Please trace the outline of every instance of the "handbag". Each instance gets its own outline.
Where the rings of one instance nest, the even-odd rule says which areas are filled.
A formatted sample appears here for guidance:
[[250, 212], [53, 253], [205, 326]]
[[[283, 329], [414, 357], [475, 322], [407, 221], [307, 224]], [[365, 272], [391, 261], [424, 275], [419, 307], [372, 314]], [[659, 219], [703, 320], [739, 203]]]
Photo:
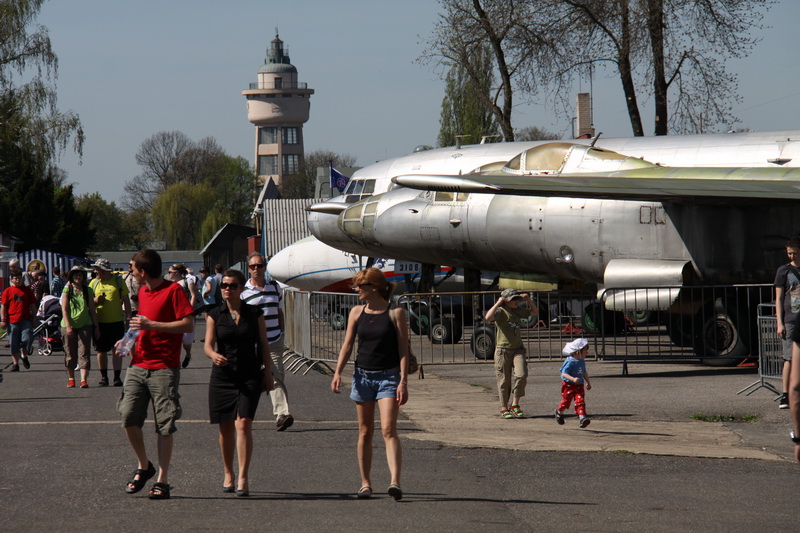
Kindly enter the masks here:
[[415, 374], [419, 368], [419, 364], [417, 358], [411, 350], [410, 343], [409, 341], [409, 348], [408, 353], [409, 359], [408, 370], [408, 374]]
[[[411, 349], [411, 341], [409, 337], [408, 354], [408, 375], [415, 374], [419, 369], [419, 363], [417, 358], [414, 354]], [[400, 328], [395, 319], [394, 315], [391, 311], [393, 311], [395, 306], [393, 304], [390, 309], [390, 314], [391, 319], [396, 328]]]

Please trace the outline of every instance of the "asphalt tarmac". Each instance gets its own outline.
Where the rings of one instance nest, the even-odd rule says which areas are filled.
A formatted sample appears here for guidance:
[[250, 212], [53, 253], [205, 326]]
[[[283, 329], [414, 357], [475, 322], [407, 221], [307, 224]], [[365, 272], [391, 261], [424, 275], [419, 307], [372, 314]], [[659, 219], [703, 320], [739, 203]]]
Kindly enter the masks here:
[[[276, 433], [269, 400], [264, 397], [255, 426], [255, 446], [248, 499], [221, 493], [222, 471], [215, 427], [207, 423], [207, 385], [211, 365], [195, 342], [193, 363], [181, 375], [183, 418], [179, 423], [171, 471], [172, 500], [151, 502], [144, 491], [132, 496], [123, 491], [136, 463], [114, 410], [119, 388], [98, 388], [99, 372], [90, 372], [90, 389], [67, 389], [61, 354], [32, 357], [32, 369], [11, 373], [6, 368], [0, 388], [2, 530], [10, 532], [115, 531], [393, 531], [416, 530], [447, 531], [550, 531], [572, 529], [595, 531], [797, 531], [800, 527], [796, 499], [800, 469], [791, 459], [788, 412], [779, 410], [772, 394], [762, 388], [749, 396], [735, 394], [758, 378], [752, 369], [710, 369], [697, 365], [630, 365], [630, 375], [622, 377], [619, 364], [588, 362], [594, 388], [586, 396], [592, 424], [582, 431], [572, 417], [559, 427], [550, 415], [558, 400], [557, 364], [531, 364], [524, 420], [500, 420], [491, 365], [425, 367], [425, 380], [410, 379], [410, 401], [404, 408], [400, 428], [404, 452], [402, 485], [406, 496], [397, 503], [384, 492], [389, 480], [378, 430], [373, 469], [374, 498], [356, 500], [359, 478], [355, 452], [356, 410], [346, 394], [332, 395], [329, 376], [314, 372], [287, 376], [291, 409], [296, 421], [288, 431]], [[155, 437], [151, 418], [145, 427], [148, 449], [155, 463]], [[703, 422], [693, 417], [733, 416], [738, 422]], [[0, 369], [10, 362], [7, 348], [0, 347]]]

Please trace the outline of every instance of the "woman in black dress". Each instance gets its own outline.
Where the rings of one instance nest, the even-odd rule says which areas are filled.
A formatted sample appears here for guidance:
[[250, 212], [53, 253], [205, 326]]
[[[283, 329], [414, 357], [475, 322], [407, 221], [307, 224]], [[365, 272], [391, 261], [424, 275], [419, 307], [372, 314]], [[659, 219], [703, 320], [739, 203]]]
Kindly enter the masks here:
[[[223, 303], [208, 312], [206, 320], [206, 333], [204, 352], [213, 362], [209, 391], [210, 423], [219, 425], [219, 440], [224, 469], [223, 493], [235, 492], [237, 496], [249, 496], [248, 471], [253, 449], [252, 424], [262, 391], [271, 391], [273, 384], [270, 355], [263, 315], [259, 310], [241, 301], [240, 296], [244, 288], [245, 276], [238, 270], [228, 270], [223, 275], [220, 285]], [[234, 452], [238, 453], [239, 473], [237, 485], [233, 471]]]

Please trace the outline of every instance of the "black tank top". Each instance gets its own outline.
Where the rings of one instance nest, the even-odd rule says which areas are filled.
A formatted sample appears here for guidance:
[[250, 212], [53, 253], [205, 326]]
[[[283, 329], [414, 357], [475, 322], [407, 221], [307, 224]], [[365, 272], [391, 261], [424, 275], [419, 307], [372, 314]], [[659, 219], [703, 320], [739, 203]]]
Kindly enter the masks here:
[[398, 346], [397, 332], [389, 313], [391, 306], [381, 314], [368, 314], [364, 308], [357, 322], [356, 332], [358, 337], [358, 348], [356, 362], [357, 367], [366, 370], [384, 370], [398, 367], [400, 363], [400, 356]]

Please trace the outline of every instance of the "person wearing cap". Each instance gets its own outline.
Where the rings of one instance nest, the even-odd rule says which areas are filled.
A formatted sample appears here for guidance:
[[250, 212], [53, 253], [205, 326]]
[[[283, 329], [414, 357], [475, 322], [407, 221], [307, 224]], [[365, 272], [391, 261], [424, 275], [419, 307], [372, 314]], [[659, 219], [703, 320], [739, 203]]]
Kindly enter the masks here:
[[32, 332], [32, 319], [36, 311], [36, 299], [30, 288], [24, 285], [22, 278], [22, 271], [15, 269], [10, 271], [10, 279], [11, 285], [3, 291], [0, 300], [2, 307], [0, 311], [0, 326], [7, 327], [10, 340], [12, 363], [12, 372], [18, 372], [20, 359], [25, 369], [30, 369], [29, 355], [32, 350], [33, 337]]
[[131, 319], [131, 307], [128, 288], [120, 276], [114, 274], [110, 261], [100, 257], [92, 266], [97, 276], [88, 285], [93, 291], [99, 326], [99, 334], [95, 342], [99, 370], [101, 374], [99, 385], [104, 387], [109, 385], [108, 370], [108, 352], [112, 352], [112, 363], [114, 371], [113, 385], [119, 387], [123, 385], [121, 378], [122, 362], [121, 358], [114, 349], [114, 345], [125, 335], [125, 321]]
[[585, 358], [588, 353], [588, 339], [580, 338], [566, 344], [562, 352], [567, 357], [560, 370], [562, 385], [561, 393], [562, 399], [555, 413], [555, 419], [560, 426], [564, 424], [563, 412], [570, 407], [573, 398], [575, 402], [575, 411], [579, 416], [579, 425], [581, 429], [588, 426], [591, 420], [586, 416], [584, 382], [586, 390], [591, 390], [591, 385], [586, 367]]
[[86, 283], [86, 272], [82, 266], [74, 266], [67, 274], [68, 282], [61, 295], [62, 317], [61, 326], [64, 330], [64, 335], [66, 352], [65, 365], [68, 375], [68, 388], [75, 388], [75, 367], [77, 362], [81, 377], [80, 388], [88, 388], [88, 372], [90, 368], [90, 357], [91, 339], [99, 334], [98, 323], [92, 289]]
[[525, 394], [528, 373], [526, 353], [521, 334], [522, 320], [538, 313], [528, 294], [512, 289], [504, 289], [496, 302], [486, 313], [485, 318], [486, 322], [494, 322], [496, 326], [496, 346], [494, 356], [495, 371], [501, 408], [501, 416], [506, 419], [523, 418], [524, 414], [519, 404], [521, 399]]

